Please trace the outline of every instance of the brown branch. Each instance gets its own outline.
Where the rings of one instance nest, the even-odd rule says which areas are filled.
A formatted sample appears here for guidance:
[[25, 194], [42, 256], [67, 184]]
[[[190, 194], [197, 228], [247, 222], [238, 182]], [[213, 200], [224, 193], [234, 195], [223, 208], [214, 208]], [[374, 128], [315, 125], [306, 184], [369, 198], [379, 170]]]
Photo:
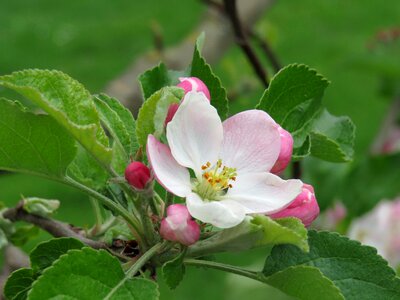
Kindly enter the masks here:
[[[160, 53], [156, 50], [145, 53], [141, 56], [137, 57], [125, 71], [112, 81], [108, 85], [105, 89], [106, 93], [118, 99], [136, 115], [139, 108], [142, 103], [142, 99], [141, 90], [137, 78], [144, 71], [155, 66], [161, 60], [171, 69], [181, 70], [186, 68], [190, 64], [193, 52], [193, 47], [196, 38], [200, 33], [205, 32], [206, 38], [202, 53], [208, 63], [212, 64], [217, 62], [233, 43], [234, 39], [230, 23], [227, 17], [219, 12], [215, 7], [210, 5], [205, 11], [201, 20], [197, 26], [179, 43], [171, 47], [167, 47]], [[249, 28], [264, 14], [266, 9], [273, 3], [273, 0], [247, 0], [238, 2], [238, 8], [243, 25]]]
[[20, 221], [24, 221], [33, 224], [46, 231], [55, 237], [71, 237], [79, 240], [83, 243], [95, 249], [105, 249], [107, 248], [105, 244], [101, 242], [95, 241], [87, 238], [76, 232], [72, 226], [68, 224], [58, 221], [31, 214], [23, 210], [23, 205], [21, 201], [16, 207], [10, 208], [3, 212], [3, 216], [13, 222]]
[[230, 20], [232, 25], [235, 36], [236, 43], [241, 47], [243, 52], [244, 52], [252, 67], [257, 76], [265, 87], [266, 89], [268, 86], [268, 76], [266, 70], [262, 67], [262, 63], [258, 58], [255, 52], [251, 46], [248, 40], [245, 32], [239, 18], [236, 5], [236, 0], [224, 0], [225, 9], [226, 13]]
[[278, 58], [266, 39], [263, 39], [259, 34], [252, 30], [248, 30], [248, 32], [249, 36], [255, 40], [259, 45], [266, 57], [271, 63], [272, 67], [273, 67], [275, 72], [277, 72], [282, 68], [282, 64], [280, 63]]

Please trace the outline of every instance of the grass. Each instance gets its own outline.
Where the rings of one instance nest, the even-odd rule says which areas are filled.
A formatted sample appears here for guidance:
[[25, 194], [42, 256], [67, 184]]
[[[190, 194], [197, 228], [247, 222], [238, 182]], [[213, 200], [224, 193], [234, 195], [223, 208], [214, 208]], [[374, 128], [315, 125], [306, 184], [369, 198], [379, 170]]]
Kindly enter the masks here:
[[[0, 0], [0, 75], [26, 68], [38, 68], [59, 69], [79, 80], [93, 92], [99, 92], [105, 84], [123, 71], [134, 58], [152, 47], [150, 24], [154, 19], [160, 24], [167, 45], [174, 44], [187, 34], [200, 18], [204, 8], [196, 1], [118, 0], [114, 1], [84, 0], [59, 1], [47, 0], [20, 0], [12, 1]], [[305, 63], [315, 68], [332, 82], [324, 98], [327, 106], [332, 113], [339, 115], [349, 115], [357, 125], [356, 154], [361, 155], [368, 151], [369, 146], [387, 109], [388, 102], [379, 92], [381, 78], [378, 72], [361, 68], [358, 63], [360, 58], [369, 58], [365, 43], [379, 30], [397, 24], [400, 16], [400, 7], [396, 0], [321, 1], [305, 0], [301, 1], [279, 0], [268, 12], [258, 26], [258, 30], [268, 38], [284, 64], [295, 62]], [[189, 269], [183, 282], [173, 293], [161, 284], [162, 299], [241, 299], [247, 296], [256, 299], [284, 299], [279, 292], [262, 285], [231, 275], [200, 269]], [[63, 202], [57, 218], [82, 226], [89, 226], [93, 218], [86, 196], [62, 185], [23, 175], [0, 176], [0, 200], [11, 206], [20, 199], [20, 195], [59, 199]], [[257, 88], [233, 101], [231, 111], [236, 112], [255, 104], [263, 91], [253, 75], [244, 57], [237, 48], [232, 48], [218, 65], [213, 67], [229, 90], [236, 89], [248, 82]], [[262, 265], [263, 249], [246, 253], [225, 255], [219, 258], [241, 265]], [[10, 94], [0, 89], [0, 96]], [[42, 235], [37, 239], [45, 239], [47, 235]]]

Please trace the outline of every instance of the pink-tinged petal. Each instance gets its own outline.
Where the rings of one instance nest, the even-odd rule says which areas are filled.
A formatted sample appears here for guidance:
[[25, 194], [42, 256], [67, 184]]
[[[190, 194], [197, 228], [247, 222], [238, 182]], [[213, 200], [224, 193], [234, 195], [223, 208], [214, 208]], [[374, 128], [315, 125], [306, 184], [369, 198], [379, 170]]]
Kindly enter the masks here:
[[276, 212], [288, 206], [302, 191], [303, 183], [299, 180], [283, 180], [279, 177], [273, 174], [265, 172], [260, 173], [256, 173], [238, 174], [236, 182], [232, 183], [233, 188], [230, 188], [224, 198], [238, 203], [246, 208], [246, 213], [262, 213], [264, 214]]
[[176, 86], [183, 88], [186, 94], [187, 93], [191, 91], [199, 92], [203, 92], [209, 101], [211, 99], [209, 91], [207, 87], [204, 83], [203, 81], [196, 77], [180, 77], [179, 79], [180, 83]]
[[182, 220], [182, 222], [191, 219], [191, 217], [188, 210], [186, 206], [182, 204], [173, 204], [169, 206], [168, 207], [166, 211], [168, 217], [169, 216], [176, 216]]
[[147, 142], [147, 156], [157, 181], [166, 189], [177, 196], [184, 197], [191, 192], [190, 172], [184, 167], [178, 164], [173, 157], [170, 150], [167, 145], [165, 145], [158, 141], [153, 135], [149, 135]]
[[315, 196], [313, 187], [304, 183], [302, 191], [290, 205], [284, 209], [274, 214], [270, 215], [272, 219], [273, 218], [295, 217], [301, 220], [306, 227], [310, 226], [312, 222], [316, 219], [319, 214], [320, 210]]
[[209, 223], [217, 227], [222, 228], [228, 228], [233, 227], [237, 225], [243, 221], [245, 217], [245, 209], [239, 204], [233, 201], [228, 200], [218, 201], [203, 201], [196, 193], [192, 193], [186, 197], [186, 201], [187, 207], [191, 216], [205, 223]]
[[281, 142], [280, 141], [280, 135], [278, 130], [279, 126], [275, 122], [267, 113], [259, 110], [249, 110], [237, 114], [224, 121], [223, 125], [224, 135], [221, 157], [224, 165], [231, 167], [237, 168], [239, 173], [254, 172], [263, 172], [271, 170], [279, 155]]
[[167, 138], [173, 156], [180, 165], [193, 169], [197, 175], [201, 174], [201, 166], [207, 162], [216, 163], [221, 147], [223, 132], [221, 121], [215, 108], [209, 102], [206, 98], [203, 93], [189, 92], [185, 97], [178, 109], [172, 121], [167, 124]]
[[160, 230], [160, 234], [164, 239], [181, 243], [188, 246], [195, 243], [199, 239], [200, 235], [200, 226], [196, 222], [192, 220], [187, 209], [185, 205], [181, 204], [172, 204], [167, 209], [167, 217], [161, 221]]
[[291, 134], [287, 131], [280, 127], [278, 129], [280, 134], [281, 142], [281, 147], [278, 159], [271, 170], [271, 173], [278, 174], [285, 170], [288, 165], [290, 162], [292, 157], [293, 147], [293, 138]]

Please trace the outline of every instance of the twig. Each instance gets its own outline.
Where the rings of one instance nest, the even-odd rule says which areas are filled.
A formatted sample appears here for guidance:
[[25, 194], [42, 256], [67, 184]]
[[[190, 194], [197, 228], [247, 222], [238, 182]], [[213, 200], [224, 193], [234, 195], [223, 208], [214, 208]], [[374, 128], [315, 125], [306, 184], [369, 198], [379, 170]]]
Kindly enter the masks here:
[[108, 249], [104, 243], [92, 240], [85, 237], [74, 231], [72, 227], [68, 224], [58, 221], [51, 219], [45, 218], [37, 215], [31, 214], [23, 210], [22, 201], [16, 207], [10, 208], [3, 212], [3, 216], [13, 222], [20, 221], [24, 221], [33, 224], [46, 231], [55, 237], [70, 237], [75, 238], [79, 240], [85, 244], [95, 249]]
[[224, 0], [225, 10], [228, 16], [231, 21], [237, 44], [241, 47], [258, 77], [266, 89], [269, 85], [268, 80], [268, 76], [266, 71], [263, 67], [255, 52], [248, 41], [247, 37], [239, 19], [236, 4], [236, 0]]
[[275, 72], [277, 72], [282, 68], [282, 64], [279, 62], [278, 58], [275, 53], [270, 46], [267, 40], [262, 38], [260, 35], [253, 30], [248, 30], [248, 32], [249, 36], [255, 40], [259, 45], [266, 57], [271, 63], [273, 67]]

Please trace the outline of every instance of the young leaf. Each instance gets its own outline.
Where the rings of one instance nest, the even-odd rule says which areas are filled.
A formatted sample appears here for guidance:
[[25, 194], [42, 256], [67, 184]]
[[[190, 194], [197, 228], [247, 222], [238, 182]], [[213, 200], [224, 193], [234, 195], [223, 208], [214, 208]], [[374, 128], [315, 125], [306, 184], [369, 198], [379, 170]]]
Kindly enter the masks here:
[[289, 267], [270, 276], [265, 279], [266, 283], [280, 290], [286, 294], [302, 300], [318, 300], [322, 299], [339, 300], [345, 300], [339, 289], [335, 286], [331, 280], [326, 277], [316, 268], [309, 266], [304, 266], [299, 266]]
[[109, 175], [104, 168], [102, 168], [99, 164], [82, 146], [78, 144], [77, 150], [77, 154], [72, 162], [68, 167], [67, 172], [68, 176], [81, 183], [96, 190], [100, 190], [104, 188], [110, 176]]
[[66, 169], [75, 156], [76, 152], [75, 142], [62, 127], [61, 127], [50, 117], [46, 115], [38, 115], [28, 112], [17, 102], [12, 102], [0, 97], [0, 169], [28, 173], [35, 174], [50, 178], [60, 178], [64, 177]]
[[[268, 112], [275, 121], [283, 125], [286, 118], [296, 107], [311, 99], [320, 98], [329, 83], [325, 78], [314, 70], [305, 65], [293, 64], [280, 70], [272, 79], [269, 87], [264, 93], [257, 108]], [[313, 106], [319, 106], [321, 102], [316, 102]]]
[[4, 287], [4, 294], [7, 299], [12, 300], [21, 300], [26, 299], [29, 290], [31, 286], [35, 279], [35, 275], [32, 269], [23, 268], [13, 272], [8, 279]]
[[138, 77], [142, 91], [144, 100], [146, 100], [157, 91], [166, 86], [173, 85], [169, 77], [168, 71], [166, 67], [162, 62], [154, 68], [148, 70], [143, 73]]
[[43, 217], [49, 217], [58, 209], [60, 205], [60, 201], [58, 200], [52, 200], [35, 197], [29, 197], [23, 199], [23, 209], [29, 213]]
[[353, 241], [336, 233], [309, 231], [309, 237], [310, 253], [305, 253], [290, 245], [275, 246], [266, 261], [263, 272], [265, 276], [270, 276], [293, 266], [312, 266], [317, 268], [338, 287], [346, 299], [398, 299], [400, 291], [400, 279], [396, 277], [395, 272], [388, 266], [386, 261], [379, 256], [374, 248], [366, 246], [362, 246], [359, 242]]
[[316, 157], [320, 158], [327, 161], [336, 162], [346, 162], [351, 161], [354, 153], [353, 148], [355, 136], [355, 126], [349, 117], [335, 117], [325, 110], [324, 110], [315, 121], [310, 135], [311, 143], [311, 154]]
[[304, 251], [308, 251], [307, 236], [307, 231], [301, 221], [295, 218], [287, 218], [275, 220], [265, 216], [257, 215], [252, 218], [247, 218], [240, 224], [232, 228], [221, 230], [209, 238], [198, 242], [188, 248], [187, 256], [194, 257], [206, 255], [220, 252], [231, 251], [241, 251], [267, 245], [287, 244], [291, 244], [295, 245]]
[[71, 238], [61, 237], [63, 238], [57, 238], [46, 241], [39, 244], [31, 251], [30, 256], [31, 265], [32, 269], [36, 272], [41, 271], [52, 265], [52, 263], [58, 259], [62, 255], [66, 253], [72, 249], [81, 249], [85, 245], [78, 240]]
[[298, 159], [306, 156], [310, 154], [321, 159], [333, 162], [346, 162], [352, 160], [353, 152], [353, 144], [355, 136], [355, 126], [348, 117], [336, 117], [331, 115], [323, 108], [321, 100], [325, 89], [329, 83], [325, 78], [314, 70], [304, 65], [293, 64], [284, 68], [273, 77], [269, 87], [264, 93], [257, 107], [269, 113], [280, 125], [291, 133], [294, 139], [294, 159]]
[[[109, 132], [113, 139], [113, 157], [112, 164], [114, 168], [119, 174], [123, 174], [124, 171], [129, 162], [129, 158], [135, 154], [130, 151], [137, 145], [136, 140], [136, 135], [131, 135], [132, 129], [135, 130], [135, 124], [132, 116], [129, 111], [125, 111], [125, 108], [115, 99], [102, 94], [100, 95], [94, 96], [94, 101], [102, 122]], [[130, 114], [131, 116], [128, 120], [126, 113]], [[125, 118], [121, 118], [121, 112]], [[130, 128], [128, 131], [128, 125]]]
[[134, 155], [139, 147], [136, 135], [136, 123], [134, 118], [131, 112], [125, 107], [116, 99], [108, 96], [104, 94], [101, 94], [97, 96], [110, 107], [118, 116], [123, 123], [128, 133], [130, 141], [130, 149], [125, 148], [129, 155]]
[[186, 252], [187, 251], [182, 251], [178, 256], [171, 260], [165, 263], [162, 268], [162, 273], [164, 280], [169, 287], [171, 289], [175, 289], [183, 279], [185, 272], [185, 265], [183, 264], [183, 260], [185, 256]]
[[118, 259], [112, 256], [103, 250], [96, 251], [90, 248], [84, 248], [80, 250], [70, 250], [67, 254], [60, 257], [51, 267], [47, 268], [33, 285], [31, 290], [28, 295], [28, 300], [40, 300], [53, 299], [61, 295], [65, 298], [72, 299], [85, 299], [89, 300], [104, 299], [112, 299], [114, 300], [121, 299], [154, 300], [158, 299], [159, 294], [156, 282], [141, 278], [126, 278]]
[[170, 104], [175, 103], [179, 103], [184, 93], [182, 89], [175, 87], [165, 87], [153, 94], [143, 105], [139, 111], [137, 122], [136, 132], [138, 138], [139, 144], [145, 147], [147, 140], [148, 134], [154, 134], [158, 137], [160, 137], [163, 131], [165, 121]]
[[21, 94], [41, 108], [51, 116], [62, 126], [86, 149], [99, 161], [104, 165], [108, 165], [111, 161], [112, 150], [108, 147], [108, 139], [100, 124], [100, 120], [91, 96], [89, 92], [79, 83], [63, 73], [58, 71], [40, 70], [23, 70], [25, 71], [15, 72], [10, 75], [0, 76], [0, 84]]
[[207, 64], [205, 60], [201, 54], [201, 48], [204, 38], [204, 32], [198, 39], [195, 46], [190, 72], [190, 76], [196, 77], [202, 80], [208, 88], [210, 93], [211, 99], [211, 104], [217, 109], [218, 113], [222, 120], [226, 119], [228, 112], [228, 103], [227, 94], [225, 89], [222, 85], [220, 79], [213, 73], [211, 68], [209, 64]]

